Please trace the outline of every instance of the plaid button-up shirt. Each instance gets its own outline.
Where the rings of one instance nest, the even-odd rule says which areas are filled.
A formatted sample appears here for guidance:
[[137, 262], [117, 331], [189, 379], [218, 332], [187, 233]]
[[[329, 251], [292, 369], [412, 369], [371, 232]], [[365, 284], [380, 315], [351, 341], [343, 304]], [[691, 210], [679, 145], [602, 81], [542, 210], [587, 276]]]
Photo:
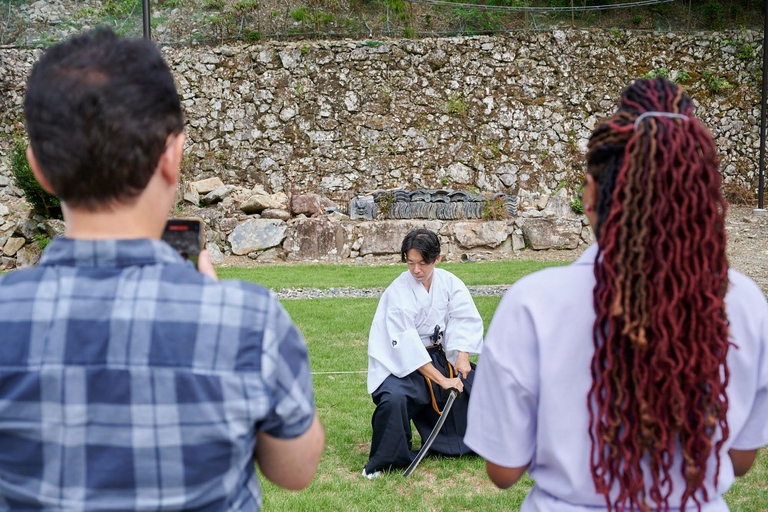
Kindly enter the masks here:
[[216, 283], [183, 261], [167, 243], [152, 240], [96, 241], [53, 239], [37, 267], [0, 276], [0, 510], [164, 510], [257, 511], [262, 499], [252, 460], [258, 430], [279, 438], [293, 438], [307, 431], [313, 418], [314, 407], [307, 349], [301, 335], [274, 297], [261, 286], [235, 281]]

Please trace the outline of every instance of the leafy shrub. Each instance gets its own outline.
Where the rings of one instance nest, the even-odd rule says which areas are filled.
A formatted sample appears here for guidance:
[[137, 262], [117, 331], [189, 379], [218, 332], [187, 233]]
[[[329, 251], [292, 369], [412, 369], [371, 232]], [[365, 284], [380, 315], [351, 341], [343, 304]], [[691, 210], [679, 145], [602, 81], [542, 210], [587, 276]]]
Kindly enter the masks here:
[[447, 103], [446, 110], [447, 114], [457, 117], [466, 117], [467, 113], [467, 108], [466, 104], [461, 96], [455, 95], [449, 99]]
[[711, 94], [720, 94], [725, 90], [734, 87], [725, 78], [715, 75], [710, 71], [706, 70], [703, 74], [706, 81], [707, 86]]
[[669, 71], [665, 68], [656, 68], [641, 76], [642, 78], [649, 79], [654, 79], [660, 76], [665, 78], [669, 78]]
[[690, 80], [691, 76], [688, 72], [684, 70], [680, 70], [677, 75], [676, 80], [676, 82], [681, 83], [685, 83]]
[[26, 199], [32, 206], [34, 211], [47, 218], [61, 218], [61, 209], [59, 199], [45, 190], [36, 180], [27, 160], [26, 155], [26, 143], [21, 140], [15, 141], [11, 151], [11, 168], [14, 181], [16, 186], [23, 191]]
[[306, 6], [303, 5], [298, 8], [290, 11], [289, 16], [297, 21], [303, 21], [309, 19], [309, 14]]
[[722, 24], [723, 10], [723, 6], [717, 1], [712, 1], [703, 6], [702, 13], [707, 23], [710, 28], [714, 28], [718, 27]]

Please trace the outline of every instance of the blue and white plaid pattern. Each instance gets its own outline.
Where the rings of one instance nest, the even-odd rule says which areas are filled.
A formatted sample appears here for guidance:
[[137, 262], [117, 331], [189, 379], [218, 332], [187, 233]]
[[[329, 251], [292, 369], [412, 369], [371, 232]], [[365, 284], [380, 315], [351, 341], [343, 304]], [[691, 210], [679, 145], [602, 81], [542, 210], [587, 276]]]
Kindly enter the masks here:
[[281, 438], [293, 438], [308, 430], [315, 412], [306, 344], [285, 311], [263, 287], [236, 281], [217, 283], [186, 264], [168, 244], [155, 240], [87, 241], [53, 239], [36, 268], [0, 275], [0, 510], [164, 510], [257, 511], [262, 500], [253, 462], [256, 430]]

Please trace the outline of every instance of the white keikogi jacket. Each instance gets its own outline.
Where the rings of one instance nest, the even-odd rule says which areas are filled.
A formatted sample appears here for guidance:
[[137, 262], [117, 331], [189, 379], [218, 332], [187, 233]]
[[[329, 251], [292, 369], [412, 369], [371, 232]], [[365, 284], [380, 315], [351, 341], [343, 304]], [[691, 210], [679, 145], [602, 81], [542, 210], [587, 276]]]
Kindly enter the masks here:
[[468, 290], [462, 281], [448, 271], [435, 267], [429, 292], [406, 270], [385, 290], [379, 302], [369, 334], [368, 351], [369, 360], [368, 367], [367, 392], [372, 394], [390, 374], [400, 377], [404, 377], [431, 361], [426, 348], [434, 343], [431, 338], [437, 325], [444, 333], [443, 342], [448, 360], [454, 365], [459, 351], [477, 354], [481, 352], [483, 344], [483, 322]]

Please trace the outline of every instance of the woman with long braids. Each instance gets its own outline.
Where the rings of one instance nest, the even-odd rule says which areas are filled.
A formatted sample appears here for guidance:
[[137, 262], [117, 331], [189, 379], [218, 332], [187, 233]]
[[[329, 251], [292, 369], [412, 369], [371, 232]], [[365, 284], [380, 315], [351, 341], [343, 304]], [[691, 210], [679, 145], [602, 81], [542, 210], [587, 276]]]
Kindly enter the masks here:
[[747, 277], [728, 268], [726, 256], [725, 212], [714, 141], [703, 125], [693, 115], [693, 103], [679, 86], [661, 78], [637, 81], [624, 91], [618, 111], [596, 127], [589, 142], [583, 206], [598, 240], [571, 266], [543, 270], [518, 281], [505, 295], [488, 330], [471, 397], [466, 444], [487, 460], [487, 472], [497, 487], [508, 488], [527, 470], [536, 484], [522, 506], [522, 511], [608, 511], [729, 510], [721, 495], [753, 465], [758, 448], [768, 444], [768, 304], [761, 290]]

